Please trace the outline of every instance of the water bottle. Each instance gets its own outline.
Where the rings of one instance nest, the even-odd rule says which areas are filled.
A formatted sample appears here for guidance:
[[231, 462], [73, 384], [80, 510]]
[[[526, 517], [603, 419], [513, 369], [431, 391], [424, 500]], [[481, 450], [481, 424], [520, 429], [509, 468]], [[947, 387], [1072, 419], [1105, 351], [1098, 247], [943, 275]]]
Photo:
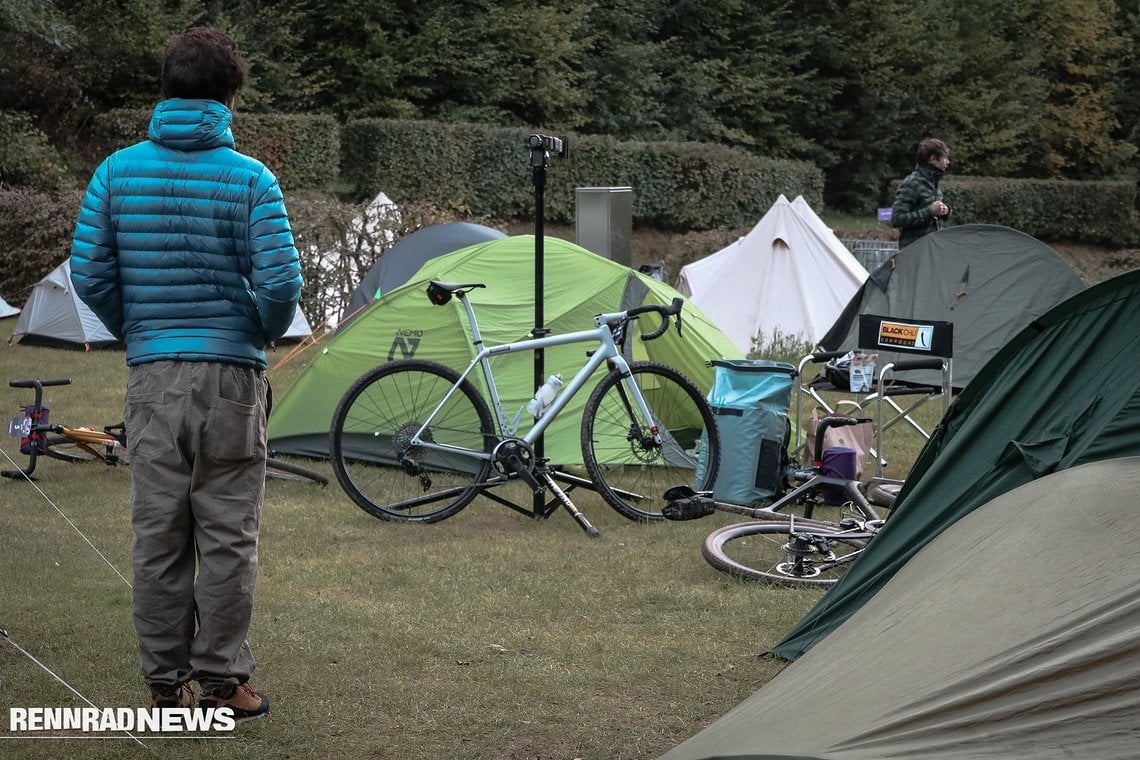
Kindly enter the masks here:
[[561, 374], [555, 374], [548, 377], [545, 382], [538, 390], [526, 406], [527, 411], [536, 418], [541, 417], [556, 398], [563, 385]]

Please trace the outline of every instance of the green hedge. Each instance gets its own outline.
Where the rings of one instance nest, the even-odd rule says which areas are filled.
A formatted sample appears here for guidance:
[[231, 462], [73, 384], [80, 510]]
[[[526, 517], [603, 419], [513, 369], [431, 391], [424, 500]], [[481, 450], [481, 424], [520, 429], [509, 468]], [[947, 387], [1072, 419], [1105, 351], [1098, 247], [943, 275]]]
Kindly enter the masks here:
[[[340, 151], [338, 125], [334, 117], [321, 115], [248, 114], [239, 111], [235, 116], [232, 127], [237, 149], [260, 160], [273, 171], [284, 189], [313, 188], [327, 188], [336, 182]], [[152, 110], [120, 109], [100, 115], [96, 124], [95, 132], [105, 154], [145, 139]]]
[[35, 126], [30, 116], [26, 113], [0, 110], [0, 184], [4, 185], [33, 187], [45, 190], [59, 190], [67, 187], [69, 178], [64, 160], [48, 140], [47, 136]]
[[998, 224], [1014, 228], [1045, 241], [1077, 241], [1110, 245], [1133, 246], [1140, 241], [1137, 220], [1135, 182], [1099, 181], [1033, 180], [979, 177], [947, 177], [942, 184], [945, 198], [954, 211], [951, 221], [956, 224], [973, 223]]
[[33, 285], [62, 262], [70, 253], [71, 241], [83, 196], [81, 191], [44, 192], [28, 188], [0, 189], [0, 239], [6, 240], [6, 245], [0, 248], [0, 294], [13, 305], [19, 306], [25, 302]]
[[[792, 198], [801, 194], [814, 208], [822, 205], [823, 176], [819, 169], [810, 163], [762, 159], [721, 145], [620, 141], [601, 136], [569, 136], [570, 157], [565, 162], [553, 156], [545, 172], [544, 219], [556, 222], [573, 222], [575, 214], [575, 187], [632, 186], [634, 221], [677, 231], [752, 225], [781, 194]], [[341, 178], [366, 196], [382, 191], [397, 201], [430, 201], [457, 212], [497, 218], [531, 217], [535, 210], [535, 189], [528, 130], [467, 124], [379, 119], [364, 119], [348, 122], [341, 130]]]

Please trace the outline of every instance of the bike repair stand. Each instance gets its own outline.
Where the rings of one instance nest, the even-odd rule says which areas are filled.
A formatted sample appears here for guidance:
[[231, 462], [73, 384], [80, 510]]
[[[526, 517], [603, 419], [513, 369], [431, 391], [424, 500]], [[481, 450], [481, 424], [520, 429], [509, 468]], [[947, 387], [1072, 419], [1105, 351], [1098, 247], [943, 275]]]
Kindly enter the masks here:
[[[561, 159], [569, 158], [569, 137], [552, 137], [540, 134], [531, 134], [528, 139], [531, 166], [535, 191], [535, 261], [534, 296], [535, 312], [533, 338], [545, 337], [550, 331], [544, 324], [544, 199], [547, 170], [552, 152]], [[540, 435], [535, 442], [535, 458], [534, 479], [524, 468], [519, 471], [520, 477], [531, 485], [534, 492], [531, 515], [546, 518], [560, 505], [566, 508], [589, 536], [597, 536], [598, 532], [575, 506], [566, 493], [555, 481], [555, 476], [570, 484], [570, 491], [577, 485], [589, 485], [589, 481], [553, 471], [544, 454], [544, 435]], [[536, 391], [545, 383], [544, 350], [539, 348], [534, 351], [534, 387]], [[544, 498], [547, 489], [555, 495], [548, 504]]]
[[48, 414], [49, 410], [42, 406], [43, 387], [70, 384], [70, 379], [59, 379], [55, 380], [14, 380], [9, 383], [10, 387], [19, 387], [34, 388], [34, 403], [24, 407], [24, 414], [9, 421], [9, 436], [20, 438], [20, 452], [30, 457], [27, 467], [21, 469], [0, 471], [0, 477], [29, 482], [36, 480], [31, 476], [35, 469], [38, 456], [47, 451]]

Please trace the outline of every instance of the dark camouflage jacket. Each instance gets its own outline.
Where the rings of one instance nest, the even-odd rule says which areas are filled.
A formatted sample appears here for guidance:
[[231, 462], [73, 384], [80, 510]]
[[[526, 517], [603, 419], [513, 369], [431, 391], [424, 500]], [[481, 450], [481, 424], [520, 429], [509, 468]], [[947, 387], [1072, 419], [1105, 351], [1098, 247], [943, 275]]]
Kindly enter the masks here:
[[944, 172], [929, 164], [917, 166], [915, 170], [899, 184], [892, 210], [891, 222], [892, 227], [900, 229], [899, 245], [900, 249], [912, 243], [927, 234], [944, 228], [946, 219], [934, 217], [929, 207], [934, 201], [943, 199], [939, 184]]

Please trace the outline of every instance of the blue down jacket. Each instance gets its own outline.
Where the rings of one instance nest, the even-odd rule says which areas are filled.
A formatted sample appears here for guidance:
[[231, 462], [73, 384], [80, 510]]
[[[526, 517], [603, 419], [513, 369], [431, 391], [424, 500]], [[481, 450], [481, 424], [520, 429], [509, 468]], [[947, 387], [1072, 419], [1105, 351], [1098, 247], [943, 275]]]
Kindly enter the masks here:
[[71, 252], [72, 283], [78, 296], [126, 346], [128, 366], [161, 360], [214, 361], [265, 368], [264, 347], [284, 334], [292, 322], [302, 283], [299, 261], [280, 188], [274, 175], [259, 161], [234, 151], [230, 110], [218, 101], [169, 99], [156, 105], [149, 127], [148, 140], [113, 153], [98, 168], [90, 181], [79, 215]]

